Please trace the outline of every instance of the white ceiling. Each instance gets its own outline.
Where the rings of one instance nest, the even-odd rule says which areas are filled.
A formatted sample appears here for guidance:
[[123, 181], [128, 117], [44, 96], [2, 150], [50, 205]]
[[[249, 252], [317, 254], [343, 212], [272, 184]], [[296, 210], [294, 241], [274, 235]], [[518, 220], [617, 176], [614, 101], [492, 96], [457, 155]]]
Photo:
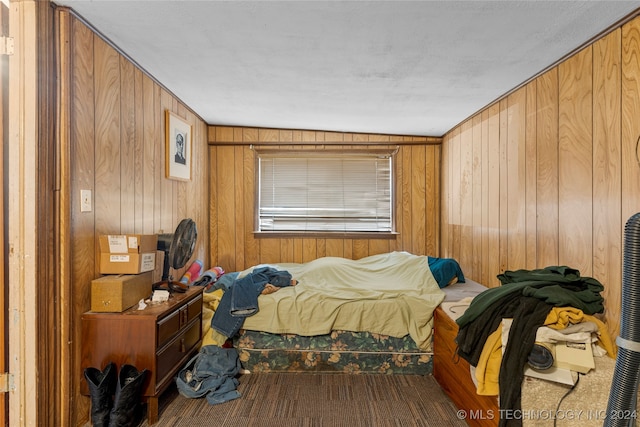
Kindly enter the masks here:
[[240, 1], [166, 1], [56, 0], [55, 4], [68, 6], [210, 124], [392, 134], [439, 136], [512, 89], [539, 73], [640, 7], [640, 1]]

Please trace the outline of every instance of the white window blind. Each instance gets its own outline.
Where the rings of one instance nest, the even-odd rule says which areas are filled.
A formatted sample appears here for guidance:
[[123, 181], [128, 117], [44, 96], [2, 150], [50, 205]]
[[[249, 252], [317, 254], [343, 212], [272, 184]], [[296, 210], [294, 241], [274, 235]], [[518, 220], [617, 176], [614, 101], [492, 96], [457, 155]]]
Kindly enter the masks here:
[[282, 152], [258, 153], [258, 231], [309, 232], [393, 232], [392, 153], [336, 153], [315, 151], [290, 153]]

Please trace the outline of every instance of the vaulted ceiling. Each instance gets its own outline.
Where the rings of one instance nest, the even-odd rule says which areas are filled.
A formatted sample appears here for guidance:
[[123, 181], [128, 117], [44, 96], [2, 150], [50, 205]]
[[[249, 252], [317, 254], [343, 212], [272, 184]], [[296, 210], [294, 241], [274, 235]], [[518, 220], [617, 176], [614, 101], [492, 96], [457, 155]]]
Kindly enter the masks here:
[[258, 1], [171, 1], [57, 0], [56, 5], [67, 6], [210, 124], [392, 134], [439, 136], [501, 96], [555, 63], [640, 8], [638, 1]]

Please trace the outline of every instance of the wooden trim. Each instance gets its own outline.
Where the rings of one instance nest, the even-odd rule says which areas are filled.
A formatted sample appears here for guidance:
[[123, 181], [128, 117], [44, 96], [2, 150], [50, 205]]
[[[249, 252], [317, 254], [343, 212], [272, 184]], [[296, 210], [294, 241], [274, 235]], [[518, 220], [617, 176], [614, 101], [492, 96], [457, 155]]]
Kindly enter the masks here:
[[[293, 139], [286, 141], [286, 146], [349, 145], [357, 146], [362, 145], [370, 146], [375, 145], [442, 145], [442, 137], [424, 136], [388, 135], [368, 134], [362, 134], [305, 130], [268, 129], [243, 127], [242, 128], [208, 125], [207, 137], [209, 145], [214, 146], [260, 145], [265, 146], [283, 146], [283, 141], [279, 138], [274, 138], [274, 135], [284, 132], [304, 135], [311, 134], [322, 134], [321, 141], [315, 138], [303, 139]], [[242, 129], [242, 132], [235, 132], [236, 129]]]
[[[47, 2], [36, 2], [37, 89], [36, 96], [37, 169], [33, 172], [36, 181], [35, 212], [37, 226], [36, 233], [36, 252], [37, 256], [36, 283], [51, 283], [47, 288], [38, 288], [36, 292], [36, 320], [35, 324], [37, 344], [37, 405], [36, 416], [40, 423], [67, 424], [60, 418], [67, 414], [62, 409], [64, 404], [68, 405], [69, 399], [64, 393], [68, 388], [68, 383], [63, 379], [69, 377], [62, 374], [61, 365], [64, 361], [61, 349], [61, 335], [65, 325], [61, 321], [63, 312], [68, 311], [60, 297], [60, 288], [58, 278], [60, 256], [56, 242], [57, 224], [59, 217], [59, 211], [56, 205], [57, 180], [55, 174], [58, 167], [56, 160], [56, 139], [57, 89], [55, 84], [51, 84], [56, 72], [56, 51], [54, 33], [54, 17], [53, 10]], [[50, 304], [55, 300], [58, 304]]]
[[385, 232], [378, 233], [372, 232], [364, 232], [360, 233], [354, 232], [349, 233], [337, 232], [314, 232], [294, 231], [290, 232], [278, 231], [273, 232], [265, 231], [253, 231], [254, 238], [290, 238], [294, 237], [313, 238], [340, 239], [396, 239], [400, 233], [394, 232], [389, 233]]
[[346, 156], [357, 156], [371, 158], [374, 156], [387, 156], [391, 157], [397, 154], [399, 147], [384, 149], [363, 147], [340, 149], [325, 149], [319, 150], [301, 149], [279, 148], [282, 146], [252, 146], [252, 148], [258, 156], [269, 157], [303, 157], [307, 158], [315, 156], [325, 156], [330, 155], [343, 158], [349, 158]]
[[[9, 113], [8, 96], [8, 56], [3, 56], [0, 60], [0, 115], [2, 119], [0, 123], [0, 134], [3, 142], [0, 148], [0, 165], [2, 165], [2, 173], [0, 173], [0, 182], [2, 186], [2, 199], [0, 203], [0, 241], [7, 242], [8, 225], [6, 218], [7, 207], [6, 202], [8, 195], [6, 190], [8, 165], [6, 161], [6, 155], [9, 126], [8, 117]], [[2, 346], [0, 352], [0, 373], [8, 372], [8, 345], [9, 341], [8, 330], [8, 297], [9, 277], [6, 270], [8, 255], [3, 244], [0, 248], [0, 278], [1, 282], [0, 299], [0, 334], [2, 341]], [[9, 34], [8, 22], [9, 18], [9, 8], [3, 2], [0, 6], [0, 35], [5, 36]], [[9, 401], [7, 393], [0, 393], [0, 425], [8, 425], [8, 405]]]
[[59, 254], [58, 262], [54, 264], [57, 268], [55, 280], [59, 294], [57, 334], [56, 338], [59, 357], [57, 369], [61, 374], [56, 383], [59, 387], [57, 406], [57, 422], [72, 425], [72, 409], [70, 396], [73, 396], [73, 381], [66, 381], [61, 379], [72, 378], [73, 366], [72, 348], [74, 324], [72, 320], [73, 294], [71, 287], [72, 268], [71, 263], [71, 215], [70, 178], [70, 113], [71, 56], [70, 50], [71, 36], [71, 20], [68, 8], [60, 8], [54, 13], [57, 42], [57, 94], [56, 111], [57, 139], [56, 143], [54, 180], [56, 221], [53, 233], [55, 252]]

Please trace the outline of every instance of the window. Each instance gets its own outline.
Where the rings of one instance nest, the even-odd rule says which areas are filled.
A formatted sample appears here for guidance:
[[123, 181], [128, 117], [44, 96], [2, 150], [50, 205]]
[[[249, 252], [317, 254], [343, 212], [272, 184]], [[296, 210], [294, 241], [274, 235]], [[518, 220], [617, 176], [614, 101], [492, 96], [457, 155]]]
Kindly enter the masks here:
[[362, 232], [393, 233], [393, 153], [389, 151], [346, 152], [324, 151], [309, 151], [287, 152], [276, 150], [258, 153], [257, 182], [258, 187], [257, 228], [260, 232]]

